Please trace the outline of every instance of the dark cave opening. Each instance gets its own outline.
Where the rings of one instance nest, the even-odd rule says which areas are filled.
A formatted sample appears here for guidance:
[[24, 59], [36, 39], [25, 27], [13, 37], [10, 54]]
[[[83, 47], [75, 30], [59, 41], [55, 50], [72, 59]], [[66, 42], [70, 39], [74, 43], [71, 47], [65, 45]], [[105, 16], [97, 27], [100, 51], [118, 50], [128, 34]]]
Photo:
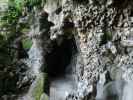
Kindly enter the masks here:
[[46, 70], [47, 74], [48, 72], [49, 77], [56, 77], [65, 75], [66, 71], [66, 69], [71, 62], [72, 56], [73, 58], [73, 54], [74, 56], [76, 52], [77, 54], [77, 49], [75, 39], [73, 35], [73, 37], [69, 39], [65, 36], [62, 36], [61, 38], [61, 42], [59, 43], [58, 44], [58, 40], [56, 40], [52, 41], [52, 48], [51, 52], [46, 54], [45, 58], [47, 67]]

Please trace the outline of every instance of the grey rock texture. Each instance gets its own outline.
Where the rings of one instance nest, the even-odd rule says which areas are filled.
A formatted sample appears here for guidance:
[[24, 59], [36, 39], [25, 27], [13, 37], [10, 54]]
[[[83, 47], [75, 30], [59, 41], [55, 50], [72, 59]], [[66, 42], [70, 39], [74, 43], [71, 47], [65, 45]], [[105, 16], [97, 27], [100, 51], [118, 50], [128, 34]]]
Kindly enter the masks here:
[[[132, 7], [133, 2], [130, 0], [131, 1], [123, 0], [125, 1], [119, 0], [120, 1], [110, 0], [106, 0], [108, 1], [102, 0], [98, 1], [94, 0], [91, 0], [84, 4], [84, 0], [82, 3], [75, 0], [74, 1], [66, 0], [64, 4], [62, 6], [62, 10], [59, 16], [64, 16], [62, 20], [66, 18], [64, 17], [68, 17], [68, 19], [74, 23], [75, 27], [73, 30], [73, 34], [78, 38], [76, 39], [78, 48], [80, 52], [79, 51], [80, 57], [79, 55], [76, 68], [77, 84], [77, 91], [75, 92], [76, 96], [75, 98], [81, 100], [86, 98], [88, 100], [87, 95], [92, 91], [93, 92], [95, 88], [91, 90], [91, 88], [95, 87], [93, 86], [98, 80], [100, 73], [104, 73], [105, 70], [109, 71], [110, 77], [114, 80], [122, 79], [127, 80], [132, 80], [132, 51], [133, 53], [132, 44], [133, 40], [132, 39], [132, 20], [133, 14], [132, 16], [133, 11], [131, 5]], [[56, 25], [57, 30], [58, 30], [62, 31], [61, 26], [61, 22], [60, 25]], [[59, 32], [57, 33], [53, 33], [58, 36]], [[89, 90], [90, 87], [90, 91]]]
[[132, 8], [133, 4], [133, 0], [87, 0], [83, 1], [79, 0], [48, 0], [45, 5], [44, 10], [49, 13], [49, 18], [48, 16], [49, 21], [53, 22], [54, 24], [50, 31], [50, 35], [49, 39], [46, 35], [46, 41], [45, 37], [41, 40], [35, 40], [36, 44], [41, 44], [37, 42], [41, 42], [42, 45], [38, 45], [43, 49], [37, 50], [44, 52], [50, 50], [45, 50], [44, 44], [50, 44], [49, 40], [56, 40], [60, 43], [59, 37], [65, 34], [71, 37], [72, 33], [74, 35], [76, 42], [78, 50], [78, 54], [75, 66], [73, 66], [73, 69], [75, 77], [76, 85], [77, 89], [70, 93], [66, 99], [69, 100], [94, 100], [96, 93], [96, 85], [98, 81], [103, 81], [99, 79], [100, 75], [106, 72], [110, 74], [106, 74], [104, 80], [106, 84], [110, 81], [109, 76], [111, 80], [133, 80], [133, 23], [133, 10]]

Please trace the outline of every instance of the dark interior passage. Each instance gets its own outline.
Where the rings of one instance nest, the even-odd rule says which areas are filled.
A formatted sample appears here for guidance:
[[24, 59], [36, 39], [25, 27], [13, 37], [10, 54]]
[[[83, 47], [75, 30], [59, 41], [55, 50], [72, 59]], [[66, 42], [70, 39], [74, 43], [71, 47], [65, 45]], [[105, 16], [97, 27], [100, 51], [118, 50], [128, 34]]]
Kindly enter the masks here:
[[48, 52], [47, 55], [45, 57], [46, 62], [47, 66], [47, 73], [50, 75], [48, 76], [55, 77], [56, 77], [64, 74], [67, 67], [70, 63], [73, 55], [77, 52], [77, 50], [75, 40], [74, 38], [68, 39], [66, 37], [62, 37], [62, 41], [60, 45], [56, 42], [58, 41], [53, 41], [52, 44], [53, 49], [52, 50], [49, 54]]

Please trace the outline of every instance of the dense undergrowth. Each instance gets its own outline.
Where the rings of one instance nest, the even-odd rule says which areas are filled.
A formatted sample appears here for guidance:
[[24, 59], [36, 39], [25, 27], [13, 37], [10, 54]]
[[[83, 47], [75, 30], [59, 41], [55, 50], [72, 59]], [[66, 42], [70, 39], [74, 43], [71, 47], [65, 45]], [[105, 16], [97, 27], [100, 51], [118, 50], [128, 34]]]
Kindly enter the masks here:
[[[32, 44], [32, 41], [28, 36], [30, 29], [30, 28], [33, 23], [34, 18], [36, 9], [42, 9], [43, 6], [45, 2], [45, 0], [1, 0], [0, 3], [0, 100], [2, 95], [10, 94], [15, 93], [22, 87], [18, 86], [18, 81], [20, 81], [23, 76], [21, 75], [23, 74], [25, 75], [27, 68], [25, 64], [24, 66], [21, 62], [21, 59], [25, 59], [28, 58], [28, 53], [27, 51], [31, 48]], [[30, 82], [27, 83], [30, 84]]]
[[[0, 50], [8, 52], [5, 54], [9, 54], [10, 58], [12, 56], [14, 57], [15, 52], [10, 52], [15, 50], [17, 53], [17, 49], [19, 48], [15, 48], [14, 45], [16, 46], [19, 45], [18, 41], [21, 42], [25, 42], [23, 46], [26, 48], [29, 48], [31, 45], [31, 43], [30, 41], [26, 41], [29, 39], [22, 37], [26, 37], [28, 34], [28, 32], [30, 30], [30, 26], [32, 23], [32, 21], [34, 13], [34, 9], [37, 8], [41, 8], [43, 1], [44, 0], [9, 0], [10, 1], [6, 2], [7, 4], [5, 10], [0, 12], [1, 13], [0, 24]], [[24, 30], [28, 30], [28, 31], [24, 32], [26, 31]], [[29, 42], [30, 42], [30, 43], [26, 43]], [[3, 2], [5, 2], [4, 0]], [[27, 47], [28, 45], [29, 47]], [[22, 47], [21, 49], [23, 49]]]

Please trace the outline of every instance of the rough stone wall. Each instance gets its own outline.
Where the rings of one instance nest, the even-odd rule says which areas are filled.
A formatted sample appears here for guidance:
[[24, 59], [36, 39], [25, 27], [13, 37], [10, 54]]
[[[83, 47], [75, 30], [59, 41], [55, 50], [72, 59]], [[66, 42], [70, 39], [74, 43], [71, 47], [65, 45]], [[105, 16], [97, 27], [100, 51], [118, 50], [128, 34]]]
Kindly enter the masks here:
[[[105, 71], [109, 72], [110, 77], [114, 80], [122, 79], [127, 80], [132, 80], [132, 74], [133, 68], [132, 70], [133, 62], [132, 58], [133, 56], [133, 27], [133, 8], [132, 10], [133, 1], [131, 0], [116, 0], [89, 0], [84, 3], [84, 1], [82, 2], [74, 0], [65, 0], [63, 5], [61, 5], [62, 9], [61, 13], [60, 11], [61, 20], [67, 16], [69, 20], [73, 22], [75, 26], [73, 33], [75, 36], [77, 42], [77, 46], [79, 50], [79, 54], [76, 68], [77, 82], [77, 91], [73, 94], [77, 95], [72, 100], [76, 100], [74, 99], [80, 100], [85, 99], [89, 100], [88, 95], [91, 90], [95, 92], [95, 85], [99, 78], [100, 74], [105, 72]], [[58, 36], [58, 35], [62, 29], [61, 26], [63, 22], [59, 25], [55, 25], [55, 26], [58, 31], [52, 34], [53, 36], [53, 34]]]
[[132, 51], [128, 49], [132, 47], [133, 40], [132, 42], [132, 23], [131, 21], [133, 16], [131, 14], [132, 9], [131, 7], [132, 2], [128, 1], [127, 2], [119, 1], [118, 2], [111, 0], [109, 0], [105, 2], [99, 1], [90, 4], [84, 5], [80, 5], [75, 9], [74, 10], [74, 17], [75, 27], [76, 27], [80, 42], [80, 46], [84, 61], [84, 71], [83, 78], [91, 80], [97, 79], [95, 72], [93, 72], [94, 70], [97, 72], [102, 72], [113, 64], [117, 64], [118, 65], [119, 64], [115, 62], [115, 57], [118, 61], [119, 58], [116, 57], [121, 56], [125, 56]]
[[[75, 68], [76, 68], [76, 82], [77, 90], [72, 93], [71, 92], [69, 96], [68, 94], [67, 100], [94, 100], [94, 98], [96, 94], [96, 84], [99, 80], [99, 78], [101, 74], [105, 74], [104, 83], [107, 83], [110, 76], [110, 80], [118, 80], [123, 79], [127, 81], [133, 79], [133, 74], [132, 76], [133, 70], [133, 34], [133, 11], [132, 7], [133, 5], [133, 1], [131, 0], [83, 0], [85, 1], [79, 0], [57, 0], [53, 2], [49, 0], [44, 8], [49, 14], [49, 20], [54, 23], [54, 26], [51, 28], [50, 33], [51, 34], [50, 38], [51, 40], [55, 39], [58, 40], [58, 36], [66, 34], [71, 36], [72, 33], [75, 37], [77, 43], [78, 51], [78, 56]], [[74, 24], [74, 27], [70, 25]]]

